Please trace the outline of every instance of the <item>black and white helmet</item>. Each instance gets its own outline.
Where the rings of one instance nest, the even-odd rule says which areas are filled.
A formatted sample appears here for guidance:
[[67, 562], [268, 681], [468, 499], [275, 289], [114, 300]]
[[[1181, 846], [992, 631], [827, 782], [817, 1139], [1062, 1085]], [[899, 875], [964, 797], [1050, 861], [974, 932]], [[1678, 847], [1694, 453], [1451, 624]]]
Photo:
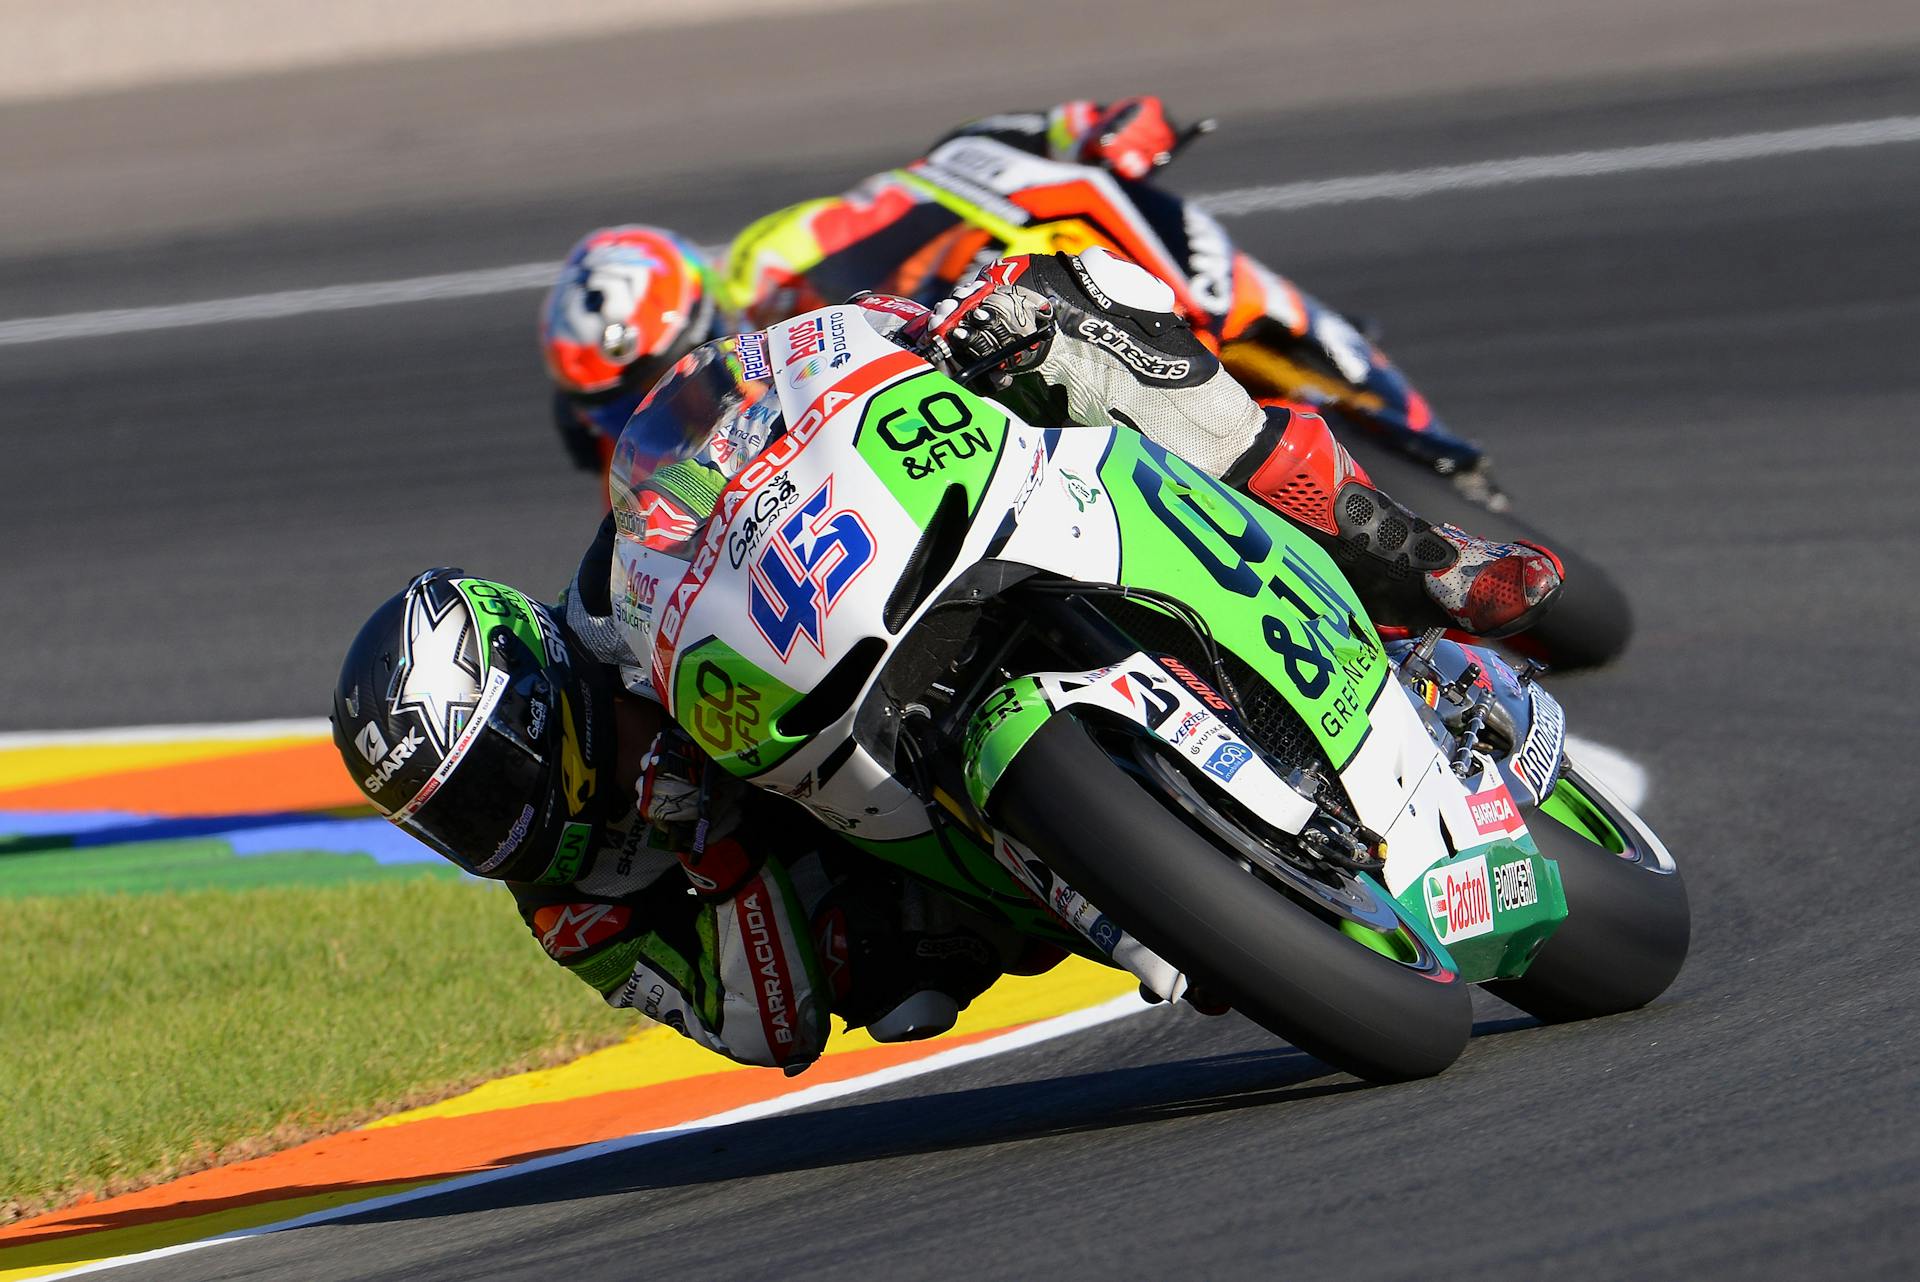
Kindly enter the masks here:
[[470, 873], [499, 880], [566, 882], [572, 880], [603, 835], [613, 747], [611, 676], [583, 653], [577, 662], [565, 630], [546, 609], [511, 587], [444, 568], [427, 571], [377, 609], [352, 643], [335, 690], [332, 719], [336, 746], [365, 795], [388, 818]]

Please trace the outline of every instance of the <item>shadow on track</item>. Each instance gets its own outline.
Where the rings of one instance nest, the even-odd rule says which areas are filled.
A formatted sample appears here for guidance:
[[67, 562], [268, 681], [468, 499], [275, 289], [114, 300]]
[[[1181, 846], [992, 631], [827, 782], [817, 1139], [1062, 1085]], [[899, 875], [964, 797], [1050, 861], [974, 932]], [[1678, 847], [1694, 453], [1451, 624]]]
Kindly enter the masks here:
[[[1271, 1047], [944, 1092], [837, 1105], [697, 1132], [549, 1171], [376, 1210], [349, 1220], [356, 1223], [432, 1219], [458, 1213], [537, 1205], [855, 1165], [873, 1161], [1039, 1141], [1307, 1101], [1377, 1088], [1343, 1074], [1302, 1051], [1278, 1042]], [[1531, 1017], [1477, 1021], [1475, 1038], [1539, 1027]]]

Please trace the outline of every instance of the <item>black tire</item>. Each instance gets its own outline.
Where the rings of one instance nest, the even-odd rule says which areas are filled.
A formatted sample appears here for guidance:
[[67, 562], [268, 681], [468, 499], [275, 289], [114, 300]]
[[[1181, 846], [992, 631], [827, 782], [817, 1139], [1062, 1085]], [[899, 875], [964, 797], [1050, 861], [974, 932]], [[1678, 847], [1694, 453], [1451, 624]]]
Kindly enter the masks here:
[[1469, 986], [1443, 968], [1427, 974], [1373, 951], [1253, 875], [1149, 792], [1140, 776], [1124, 767], [1076, 719], [1056, 716], [1023, 748], [994, 790], [992, 808], [998, 821], [1067, 881], [1142, 942], [1263, 1027], [1329, 1064], [1374, 1081], [1406, 1080], [1438, 1074], [1460, 1056], [1472, 1027]]
[[1603, 665], [1622, 655], [1632, 635], [1632, 609], [1624, 592], [1606, 571], [1568, 547], [1564, 542], [1509, 512], [1493, 512], [1473, 500], [1449, 478], [1353, 428], [1341, 431], [1342, 442], [1373, 479], [1377, 487], [1431, 523], [1452, 523], [1476, 535], [1502, 541], [1522, 539], [1550, 548], [1561, 560], [1566, 577], [1560, 598], [1537, 626], [1503, 643], [1562, 670]]
[[1690, 945], [1690, 913], [1686, 889], [1677, 869], [1662, 870], [1610, 801], [1583, 788], [1582, 792], [1629, 839], [1629, 855], [1616, 854], [1542, 812], [1527, 810], [1528, 827], [1543, 855], [1558, 862], [1569, 914], [1520, 978], [1484, 985], [1491, 994], [1547, 1022], [1566, 1022], [1621, 1013], [1643, 1007], [1666, 991], [1683, 965]]

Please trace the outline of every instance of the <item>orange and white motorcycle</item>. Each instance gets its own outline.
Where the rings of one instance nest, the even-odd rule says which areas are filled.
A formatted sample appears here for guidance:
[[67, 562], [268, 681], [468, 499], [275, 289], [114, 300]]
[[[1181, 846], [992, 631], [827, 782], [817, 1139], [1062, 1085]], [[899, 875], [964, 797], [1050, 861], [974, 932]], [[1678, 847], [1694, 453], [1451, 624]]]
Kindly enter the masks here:
[[1305, 406], [1326, 417], [1377, 485], [1432, 521], [1450, 521], [1490, 539], [1531, 541], [1553, 548], [1567, 570], [1562, 598], [1545, 620], [1511, 646], [1561, 669], [1606, 663], [1624, 651], [1633, 627], [1628, 599], [1605, 571], [1515, 512], [1513, 501], [1493, 480], [1481, 447], [1451, 431], [1422, 395], [1362, 328], [1235, 246], [1221, 224], [1199, 204], [1148, 182], [1127, 182], [1100, 168], [1048, 159], [983, 136], [960, 136], [906, 167], [877, 175], [843, 196], [803, 202], [757, 220], [736, 238], [727, 255], [722, 292], [727, 307], [761, 327], [871, 288], [933, 303], [985, 264], [1007, 254], [1069, 252], [1100, 246], [1151, 269], [1173, 288], [1181, 311], [1252, 396]]

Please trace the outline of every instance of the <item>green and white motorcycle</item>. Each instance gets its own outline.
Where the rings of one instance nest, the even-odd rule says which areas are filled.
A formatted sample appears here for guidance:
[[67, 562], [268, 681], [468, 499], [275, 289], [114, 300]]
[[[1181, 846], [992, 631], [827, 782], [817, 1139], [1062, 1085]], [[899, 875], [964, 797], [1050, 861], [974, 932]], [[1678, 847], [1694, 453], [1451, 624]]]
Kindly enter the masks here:
[[[1690, 926], [1683, 882], [1662, 843], [1631, 809], [1566, 756], [1563, 712], [1541, 685], [1492, 654], [1439, 636], [1384, 640], [1332, 559], [1289, 523], [1127, 429], [1030, 426], [877, 334], [856, 308], [838, 307], [701, 349], [663, 382], [623, 436], [614, 464], [616, 604], [655, 689], [680, 725], [731, 772], [799, 803], [853, 844], [1040, 937], [1133, 973], [1150, 996], [1222, 1002], [1324, 1061], [1376, 1081], [1436, 1074], [1458, 1057], [1470, 1032], [1472, 982], [1547, 1020], [1577, 1019], [1637, 1008], [1664, 992], [1685, 958]], [[708, 452], [723, 459], [778, 436], [728, 483], [685, 574], [646, 548], [647, 501], [622, 479], [691, 448], [716, 421], [727, 424]]]

